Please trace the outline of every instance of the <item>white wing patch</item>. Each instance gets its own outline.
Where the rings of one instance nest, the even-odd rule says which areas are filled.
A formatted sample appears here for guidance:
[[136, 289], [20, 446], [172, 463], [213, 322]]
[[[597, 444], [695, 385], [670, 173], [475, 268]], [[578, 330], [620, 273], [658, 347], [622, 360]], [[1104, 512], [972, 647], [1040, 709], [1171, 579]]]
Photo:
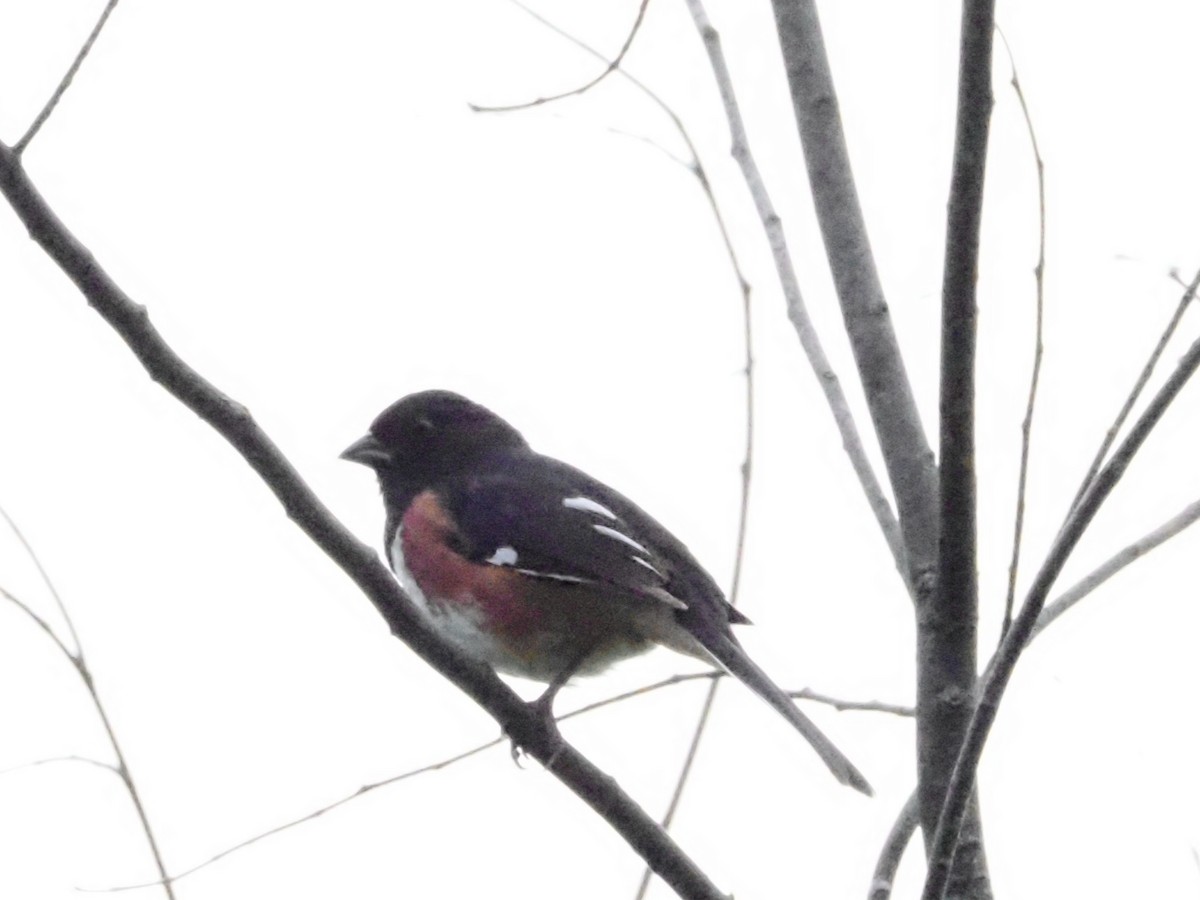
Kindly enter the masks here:
[[640, 553], [650, 555], [648, 550], [642, 545], [625, 534], [615, 529], [599, 524], [595, 524], [591, 527], [599, 533], [623, 543]]
[[538, 571], [530, 569], [517, 569], [518, 572], [533, 577], [552, 580], [572, 584], [579, 584], [590, 583], [592, 579], [577, 576]]
[[517, 563], [518, 555], [515, 549], [510, 546], [502, 546], [497, 548], [491, 557], [485, 560], [486, 563], [499, 566], [513, 566]]
[[614, 521], [618, 521], [618, 516], [609, 509], [601, 504], [585, 496], [563, 498], [562, 505], [567, 508], [588, 512], [597, 514]]
[[648, 561], [635, 556], [631, 558], [632, 560], [646, 568], [665, 581], [667, 580], [665, 575]]
[[653, 597], [676, 609], [683, 610], [688, 609], [688, 605], [665, 590], [661, 588], [654, 588], [648, 592]]
[[[498, 566], [516, 566], [519, 557], [514, 547], [505, 545], [497, 548], [490, 558], [484, 560], [485, 563]], [[590, 579], [569, 575], [544, 572], [526, 568], [515, 568], [517, 572], [534, 577], [574, 584], [586, 583]]]

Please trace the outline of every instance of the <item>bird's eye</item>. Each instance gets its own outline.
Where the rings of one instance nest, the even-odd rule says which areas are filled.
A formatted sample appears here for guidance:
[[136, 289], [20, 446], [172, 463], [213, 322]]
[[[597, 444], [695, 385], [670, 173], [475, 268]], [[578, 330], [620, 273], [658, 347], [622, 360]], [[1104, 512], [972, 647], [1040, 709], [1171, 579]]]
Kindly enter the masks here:
[[429, 432], [435, 430], [435, 426], [432, 420], [425, 416], [423, 416], [418, 419], [416, 424], [422, 431]]

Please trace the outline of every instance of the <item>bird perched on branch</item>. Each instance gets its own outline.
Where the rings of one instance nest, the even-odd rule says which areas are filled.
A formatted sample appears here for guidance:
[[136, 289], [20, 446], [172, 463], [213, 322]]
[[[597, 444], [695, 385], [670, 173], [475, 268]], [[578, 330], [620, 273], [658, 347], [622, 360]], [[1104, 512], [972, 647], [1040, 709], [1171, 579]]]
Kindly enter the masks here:
[[805, 737], [838, 780], [870, 795], [870, 785], [853, 765], [744, 652], [730, 625], [747, 623], [681, 541], [630, 500], [582, 471], [532, 450], [517, 429], [487, 409], [453, 392], [432, 390], [406, 396], [378, 415], [366, 435], [344, 451], [342, 458], [369, 466], [379, 479], [386, 511], [385, 543], [388, 559], [402, 586], [438, 630], [463, 651], [502, 672], [549, 683], [540, 701], [548, 715], [555, 692], [575, 674], [590, 674], [660, 644], [729, 671], [780, 713]]

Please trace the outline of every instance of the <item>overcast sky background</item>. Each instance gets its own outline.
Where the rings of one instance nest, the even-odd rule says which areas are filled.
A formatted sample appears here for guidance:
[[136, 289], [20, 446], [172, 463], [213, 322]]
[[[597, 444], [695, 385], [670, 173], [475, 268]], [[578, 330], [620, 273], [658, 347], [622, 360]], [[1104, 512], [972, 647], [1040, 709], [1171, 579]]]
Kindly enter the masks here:
[[[415, 4], [235, 2], [152, 4], [126, 0], [26, 159], [31, 175], [61, 216], [190, 363], [249, 408], [339, 517], [377, 547], [383, 514], [370, 473], [336, 457], [392, 399], [434, 385], [460, 390], [510, 418], [540, 450], [568, 459], [623, 490], [678, 533], [724, 584], [732, 570], [744, 421], [740, 295], [702, 192], [671, 155], [686, 151], [663, 114], [616, 76], [586, 97], [506, 116], [471, 114], [466, 103], [514, 103], [578, 85], [599, 65], [504, 0]], [[6, 210], [0, 217], [0, 503], [21, 525], [69, 605], [172, 871], [371, 783], [495, 738], [496, 724], [389, 635], [376, 611], [298, 531], [232, 449], [152, 382]], [[1053, 4], [1014, 0], [999, 5], [1037, 127], [1047, 171], [1046, 359], [1030, 477], [1026, 585], [1100, 440], [1181, 295], [1169, 272], [1190, 278], [1200, 264], [1195, 54], [1200, 7], [1180, 2]], [[1017, 669], [980, 774], [989, 854], [998, 897], [1196, 897], [1200, 890], [1200, 735], [1195, 714], [1198, 529], [1123, 572], [1040, 638]], [[655, 0], [626, 64], [674, 106], [699, 144], [752, 286], [759, 403], [752, 509], [742, 605], [757, 624], [743, 641], [780, 683], [857, 699], [913, 701], [912, 612], [791, 327], [752, 207], [727, 153], [728, 133], [702, 49], [683, 2]], [[242, 852], [178, 883], [179, 898], [632, 898], [642, 865], [617, 836], [536, 764], [517, 769], [502, 746], [449, 769], [396, 785]], [[875, 784], [873, 801], [839, 787], [784, 723], [737, 685], [724, 688], [674, 833], [701, 866], [737, 898], [863, 896], [886, 831], [914, 784], [912, 725], [906, 719], [804, 706]], [[937, 309], [954, 106], [958, 5], [852, 1], [820, 7], [858, 183], [886, 291], [927, 429], [936, 427]], [[999, 46], [980, 280], [980, 558], [985, 656], [998, 636], [1032, 338], [1037, 227], [1035, 166]], [[153, 877], [143, 838], [118, 780], [96, 767], [63, 762], [0, 775], [0, 896], [54, 900]], [[713, 2], [709, 11], [725, 42], [755, 150], [787, 229], [804, 295], [865, 433], [872, 441], [812, 214], [768, 3]], [[0, 769], [67, 754], [112, 758], [78, 678], [32, 622], [0, 605]], [[1060, 589], [1200, 496], [1200, 386], [1182, 394], [1082, 543]], [[567, 736], [657, 816], [664, 808], [704, 691], [693, 683], [565, 725]], [[103, 4], [4, 0], [0, 7], [0, 139], [14, 143], [54, 88]], [[540, 11], [610, 54], [621, 44], [637, 3], [541, 2]], [[695, 665], [663, 650], [563, 693], [560, 711]], [[8, 533], [0, 534], [0, 582], [65, 632], [33, 568]], [[914, 846], [896, 896], [913, 896], [924, 872]], [[1163, 360], [1168, 368], [1200, 330], [1194, 311]]]

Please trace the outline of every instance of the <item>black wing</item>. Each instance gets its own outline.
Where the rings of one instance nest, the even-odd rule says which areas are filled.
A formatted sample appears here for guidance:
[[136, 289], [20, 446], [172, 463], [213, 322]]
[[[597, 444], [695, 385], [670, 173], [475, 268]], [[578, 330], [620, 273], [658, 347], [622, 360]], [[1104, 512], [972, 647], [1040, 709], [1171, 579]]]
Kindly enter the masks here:
[[455, 519], [468, 556], [475, 561], [513, 567], [532, 576], [570, 582], [607, 584], [625, 593], [654, 599], [686, 611], [698, 578], [725, 604], [719, 590], [682, 544], [635, 504], [590, 476], [563, 463], [533, 453], [505, 454], [453, 484], [443, 486], [444, 499]]

